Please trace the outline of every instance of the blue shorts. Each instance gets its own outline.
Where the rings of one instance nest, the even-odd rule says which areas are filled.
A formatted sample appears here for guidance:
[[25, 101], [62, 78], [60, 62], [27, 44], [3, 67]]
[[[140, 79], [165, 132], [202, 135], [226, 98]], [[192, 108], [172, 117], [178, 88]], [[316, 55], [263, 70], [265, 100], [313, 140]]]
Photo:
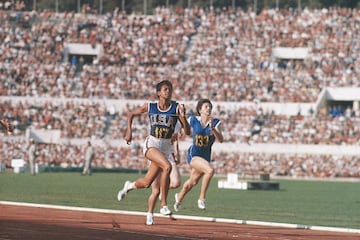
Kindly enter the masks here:
[[188, 148], [187, 157], [187, 162], [189, 165], [193, 157], [198, 157], [202, 158], [207, 161], [210, 162], [210, 156], [208, 160], [207, 154], [200, 153], [195, 151], [195, 154], [193, 151], [193, 145], [192, 145]]

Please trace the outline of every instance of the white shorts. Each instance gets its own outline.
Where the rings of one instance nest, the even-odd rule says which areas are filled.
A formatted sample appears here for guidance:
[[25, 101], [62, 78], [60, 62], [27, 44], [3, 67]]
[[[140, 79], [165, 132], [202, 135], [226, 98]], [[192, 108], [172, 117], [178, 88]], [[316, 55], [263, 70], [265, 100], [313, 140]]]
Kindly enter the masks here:
[[172, 142], [171, 144], [171, 139], [156, 138], [150, 135], [145, 140], [143, 147], [143, 151], [144, 155], [145, 155], [148, 149], [152, 147], [154, 147], [158, 149], [160, 151], [166, 156], [167, 156], [168, 161], [172, 164], [175, 164], [174, 153], [174, 148]]

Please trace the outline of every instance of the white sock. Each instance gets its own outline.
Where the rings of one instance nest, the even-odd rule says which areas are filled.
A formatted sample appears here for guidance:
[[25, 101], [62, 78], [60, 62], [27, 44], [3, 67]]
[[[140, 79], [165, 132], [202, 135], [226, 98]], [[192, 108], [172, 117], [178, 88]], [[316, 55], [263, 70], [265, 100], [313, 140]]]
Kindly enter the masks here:
[[135, 182], [131, 182], [128, 187], [128, 190], [136, 189]]

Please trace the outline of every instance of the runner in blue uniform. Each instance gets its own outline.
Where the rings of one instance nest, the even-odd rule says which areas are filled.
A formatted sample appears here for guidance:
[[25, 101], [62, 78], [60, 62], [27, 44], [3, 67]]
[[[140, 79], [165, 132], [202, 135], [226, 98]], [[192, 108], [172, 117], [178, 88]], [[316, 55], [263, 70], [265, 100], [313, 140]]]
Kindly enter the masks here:
[[152, 162], [151, 163], [146, 174], [143, 178], [140, 178], [133, 182], [126, 181], [123, 188], [118, 193], [117, 197], [120, 202], [130, 190], [150, 187], [155, 178], [160, 174], [161, 194], [162, 192], [160, 213], [164, 215], [170, 215], [171, 212], [167, 205], [167, 197], [169, 186], [169, 177], [171, 170], [171, 164], [168, 159], [174, 151], [171, 138], [175, 130], [176, 123], [179, 120], [183, 129], [184, 129], [185, 134], [190, 135], [190, 127], [185, 115], [186, 111], [184, 105], [180, 105], [176, 102], [171, 100], [172, 94], [172, 83], [165, 79], [156, 85], [156, 92], [158, 97], [158, 101], [153, 103], [147, 103], [131, 111], [128, 116], [128, 126], [125, 138], [126, 142], [130, 145], [132, 138], [132, 126], [133, 118], [144, 113], [148, 113], [150, 122], [150, 135], [146, 138], [143, 149], [145, 157]]
[[214, 167], [210, 164], [212, 144], [216, 141], [223, 142], [223, 137], [220, 125], [222, 123], [219, 119], [211, 117], [212, 107], [212, 102], [208, 99], [200, 99], [197, 104], [196, 110], [199, 115], [190, 117], [190, 125], [192, 129], [192, 137], [193, 139], [192, 144], [188, 150], [187, 162], [190, 166], [191, 170], [190, 178], [184, 183], [180, 192], [175, 194], [175, 202], [174, 207], [175, 211], [179, 210], [182, 201], [188, 192], [197, 184], [202, 176], [202, 181], [200, 193], [198, 200], [198, 208], [202, 209], [206, 208], [205, 204], [206, 194], [209, 184], [214, 174]]

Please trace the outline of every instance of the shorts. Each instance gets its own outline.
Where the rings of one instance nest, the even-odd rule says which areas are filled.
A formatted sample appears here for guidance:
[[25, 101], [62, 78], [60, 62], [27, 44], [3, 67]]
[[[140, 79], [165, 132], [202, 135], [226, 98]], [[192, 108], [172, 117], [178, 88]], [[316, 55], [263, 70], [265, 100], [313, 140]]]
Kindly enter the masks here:
[[195, 149], [192, 144], [188, 149], [187, 154], [187, 159], [186, 159], [188, 164], [190, 165], [190, 163], [193, 157], [198, 157], [204, 159], [206, 161], [210, 162], [210, 157], [209, 153], [205, 153]]
[[190, 166], [191, 159], [192, 161], [192, 156], [191, 151], [192, 145], [188, 148], [187, 155], [187, 162]]
[[158, 138], [152, 137], [154, 136], [149, 135], [145, 140], [143, 147], [143, 154], [145, 155], [148, 149], [152, 147], [154, 147], [158, 149], [160, 151], [166, 156], [171, 164], [175, 164], [174, 152], [174, 148], [172, 142], [171, 144], [171, 139]]

